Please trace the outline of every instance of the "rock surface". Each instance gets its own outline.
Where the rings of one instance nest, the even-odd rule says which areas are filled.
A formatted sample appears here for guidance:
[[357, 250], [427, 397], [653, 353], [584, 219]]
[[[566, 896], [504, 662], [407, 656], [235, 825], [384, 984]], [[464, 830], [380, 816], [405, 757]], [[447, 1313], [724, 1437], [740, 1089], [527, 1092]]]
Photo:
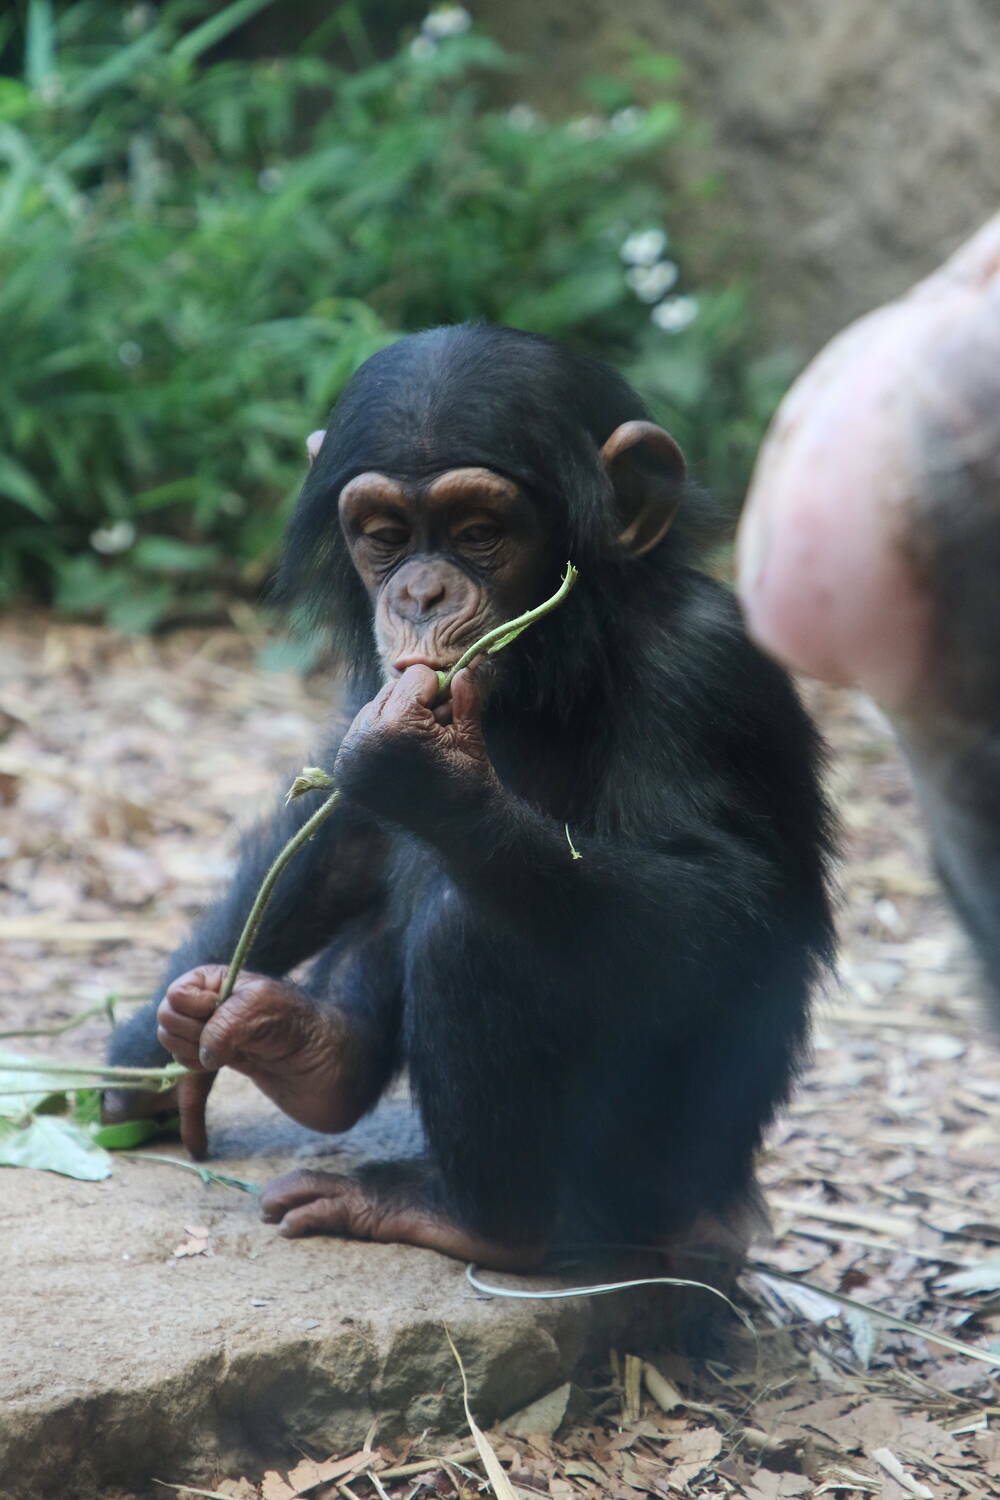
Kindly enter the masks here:
[[[671, 1291], [549, 1302], [486, 1300], [474, 1295], [461, 1264], [420, 1249], [324, 1239], [285, 1241], [259, 1220], [254, 1196], [201, 1182], [194, 1174], [147, 1160], [117, 1159], [111, 1179], [91, 1184], [24, 1169], [4, 1171], [3, 1292], [0, 1311], [0, 1491], [21, 1500], [90, 1500], [110, 1485], [144, 1487], [152, 1477], [205, 1485], [215, 1472], [253, 1472], [303, 1449], [324, 1456], [358, 1448], [374, 1423], [380, 1443], [432, 1430], [446, 1436], [464, 1431], [458, 1374], [443, 1332], [447, 1323], [466, 1365], [476, 1417], [488, 1423], [563, 1382], [588, 1348], [641, 1322], [647, 1347], [655, 1321], [672, 1317]], [[226, 1073], [209, 1104], [214, 1169], [262, 1184], [298, 1159], [340, 1168], [361, 1157], [417, 1150], [419, 1135], [406, 1098], [393, 1098], [340, 1144], [299, 1128], [279, 1114], [244, 1080]]]

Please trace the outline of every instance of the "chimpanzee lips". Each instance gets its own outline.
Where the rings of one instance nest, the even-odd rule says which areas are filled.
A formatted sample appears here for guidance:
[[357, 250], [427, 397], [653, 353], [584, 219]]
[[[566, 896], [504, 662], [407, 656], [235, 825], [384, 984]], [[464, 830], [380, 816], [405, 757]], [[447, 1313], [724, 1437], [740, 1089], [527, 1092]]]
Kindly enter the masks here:
[[392, 663], [392, 671], [397, 675], [401, 675], [410, 667], [416, 665], [425, 666], [435, 671], [447, 671], [452, 663], [445, 663], [427, 656], [412, 655], [399, 658]]

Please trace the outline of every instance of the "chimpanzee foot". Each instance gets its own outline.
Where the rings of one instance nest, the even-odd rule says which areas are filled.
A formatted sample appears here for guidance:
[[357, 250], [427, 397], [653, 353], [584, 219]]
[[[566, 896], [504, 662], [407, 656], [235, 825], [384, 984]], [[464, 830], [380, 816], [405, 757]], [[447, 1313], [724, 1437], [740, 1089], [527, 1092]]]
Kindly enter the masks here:
[[462, 1228], [431, 1204], [424, 1195], [421, 1179], [417, 1172], [407, 1183], [401, 1168], [394, 1173], [396, 1187], [389, 1191], [344, 1175], [303, 1169], [283, 1176], [267, 1186], [262, 1195], [262, 1216], [286, 1237], [328, 1234], [384, 1243], [405, 1243], [433, 1249], [447, 1255], [497, 1270], [526, 1271], [536, 1270], [545, 1258], [546, 1247], [541, 1244], [506, 1244], [488, 1239]]
[[933, 275], [902, 299], [863, 319], [831, 343], [788, 393], [761, 454], [741, 528], [739, 585], [750, 629], [760, 643], [794, 669], [860, 686], [906, 722], [938, 713], [1000, 724], [1000, 289], [1000, 215]]
[[223, 965], [205, 965], [189, 971], [170, 986], [158, 1012], [158, 1040], [186, 1067], [211, 1073], [226, 1065], [251, 1078], [286, 1114], [310, 1128], [331, 1133], [349, 1129], [370, 1102], [369, 1078], [348, 1020], [340, 1011], [320, 1007], [296, 984], [257, 974], [240, 973], [231, 996], [220, 1006], [217, 1001], [228, 969]]

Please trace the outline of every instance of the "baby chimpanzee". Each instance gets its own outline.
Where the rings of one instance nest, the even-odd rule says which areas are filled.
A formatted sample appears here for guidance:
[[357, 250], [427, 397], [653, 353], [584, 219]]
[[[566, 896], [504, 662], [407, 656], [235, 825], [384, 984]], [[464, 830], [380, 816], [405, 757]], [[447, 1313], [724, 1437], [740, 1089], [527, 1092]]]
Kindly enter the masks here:
[[[739, 1220], [754, 1194], [752, 1159], [763, 1128], [787, 1093], [805, 1037], [810, 988], [831, 952], [827, 812], [817, 784], [817, 739], [784, 673], [749, 644], [730, 594], [695, 566], [706, 502], [685, 492], [682, 454], [617, 374], [546, 339], [476, 324], [409, 336], [370, 359], [349, 384], [326, 431], [309, 440], [313, 462], [287, 536], [283, 584], [329, 622], [349, 669], [348, 711], [321, 754], [345, 794], [336, 812], [283, 876], [230, 1000], [212, 1012], [228, 960], [268, 862], [311, 809], [296, 801], [249, 837], [234, 884], [171, 961], [160, 1006], [149, 1005], [115, 1035], [115, 1062], [160, 1063], [168, 1052], [197, 1071], [179, 1087], [185, 1141], [196, 1156], [205, 1153], [204, 1104], [216, 1069], [236, 1067], [298, 1121], [321, 1131], [346, 1132], [405, 1066], [427, 1136], [423, 1162], [373, 1166], [354, 1177], [299, 1170], [265, 1191], [264, 1214], [289, 1235], [323, 1232], [424, 1245], [502, 1269], [538, 1266], [555, 1237], [658, 1245]], [[449, 703], [437, 706], [437, 675], [489, 628], [530, 608], [553, 591], [568, 557], [581, 575], [568, 600], [507, 650], [457, 675]], [[149, 1110], [151, 1101], [109, 1095], [111, 1115]], [[316, 960], [300, 983], [287, 976], [307, 958]]]

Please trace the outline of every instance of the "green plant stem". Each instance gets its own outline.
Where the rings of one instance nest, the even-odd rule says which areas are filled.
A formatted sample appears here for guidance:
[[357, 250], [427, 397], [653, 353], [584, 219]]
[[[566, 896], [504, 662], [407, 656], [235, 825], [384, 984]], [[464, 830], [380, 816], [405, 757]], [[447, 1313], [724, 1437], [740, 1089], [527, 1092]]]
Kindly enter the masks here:
[[83, 1024], [88, 1020], [98, 1015], [105, 1015], [114, 1024], [113, 1006], [120, 997], [109, 996], [104, 1000], [71, 1016], [64, 1021], [48, 1027], [41, 1027], [0, 1031], [0, 1041], [14, 1039], [40, 1037], [51, 1037], [61, 1035]]
[[[340, 798], [340, 790], [336, 786], [324, 802], [282, 848], [265, 875], [242, 931], [215, 1006], [216, 1010], [230, 997], [251, 945], [256, 935], [276, 882], [287, 865], [302, 846], [309, 841], [334, 810]], [[493, 628], [473, 644], [448, 671], [438, 673], [439, 702], [446, 697], [456, 674], [482, 653], [494, 654], [506, 647], [526, 629], [558, 606], [576, 583], [578, 572], [571, 562], [567, 562], [559, 588], [549, 599], [518, 617]]]
[[216, 1185], [228, 1187], [253, 1195], [259, 1195], [261, 1190], [259, 1186], [246, 1180], [220, 1173], [195, 1162], [161, 1154], [160, 1152], [135, 1152], [128, 1150], [115, 1150], [115, 1157], [147, 1164], [151, 1162], [175, 1167], [198, 1175], [206, 1185]]
[[572, 589], [578, 579], [578, 570], [568, 561], [559, 588], [552, 596], [541, 604], [510, 621], [493, 628], [472, 645], [447, 672], [438, 672], [439, 690], [442, 698], [446, 695], [456, 674], [482, 653], [495, 654], [508, 645], [526, 629], [556, 608]]
[[71, 1079], [92, 1079], [96, 1088], [106, 1084], [143, 1089], [167, 1090], [190, 1071], [180, 1064], [173, 1063], [160, 1068], [90, 1065], [43, 1061], [18, 1063], [2, 1061], [0, 1069], [3, 1073], [23, 1073], [49, 1075]]
[[341, 794], [336, 787], [321, 805], [283, 847], [265, 875], [241, 934], [215, 1007], [219, 1008], [230, 996], [249, 949], [255, 937], [275, 884], [286, 866], [302, 846], [307, 843], [335, 809]]

